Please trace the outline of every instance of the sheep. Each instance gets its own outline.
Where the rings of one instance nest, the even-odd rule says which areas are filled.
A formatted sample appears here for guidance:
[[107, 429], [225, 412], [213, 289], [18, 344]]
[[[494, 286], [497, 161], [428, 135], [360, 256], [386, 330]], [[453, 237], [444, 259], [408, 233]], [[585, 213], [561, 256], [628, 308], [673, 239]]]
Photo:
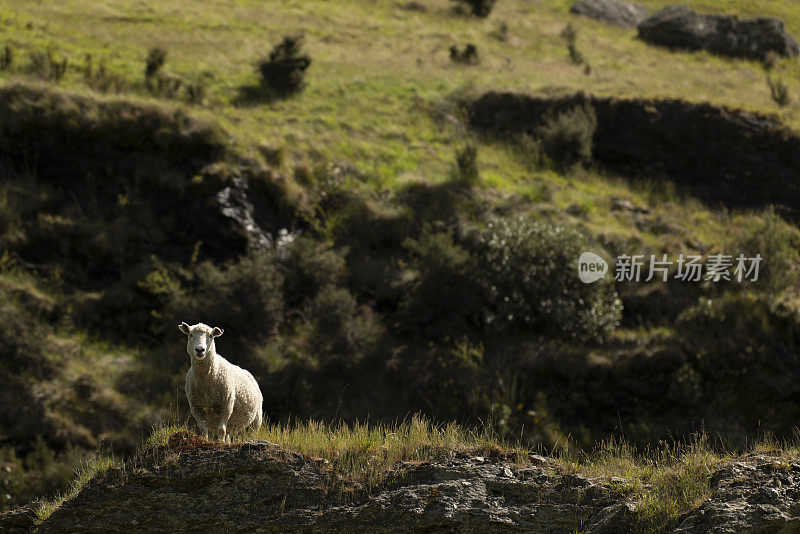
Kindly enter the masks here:
[[215, 327], [213, 328], [201, 323], [190, 326], [183, 321], [178, 328], [188, 336], [187, 351], [190, 357], [191, 365], [187, 373], [185, 388], [191, 412], [200, 428], [203, 439], [208, 439], [209, 431], [221, 437], [223, 442], [229, 441], [230, 436], [243, 431], [249, 427], [256, 430], [260, 428], [263, 416], [262, 407], [263, 397], [257, 382], [250, 372], [230, 362], [216, 352], [214, 339], [222, 335], [223, 329]]

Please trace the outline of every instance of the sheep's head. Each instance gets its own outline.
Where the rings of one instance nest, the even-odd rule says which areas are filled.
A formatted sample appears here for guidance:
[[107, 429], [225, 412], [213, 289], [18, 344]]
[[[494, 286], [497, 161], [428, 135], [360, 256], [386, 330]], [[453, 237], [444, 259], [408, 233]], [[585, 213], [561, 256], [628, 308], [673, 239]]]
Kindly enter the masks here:
[[190, 356], [198, 360], [203, 360], [210, 354], [215, 353], [214, 338], [221, 336], [224, 330], [216, 327], [212, 328], [207, 325], [200, 323], [191, 326], [184, 322], [179, 325], [179, 329], [188, 336], [187, 347], [187, 351]]

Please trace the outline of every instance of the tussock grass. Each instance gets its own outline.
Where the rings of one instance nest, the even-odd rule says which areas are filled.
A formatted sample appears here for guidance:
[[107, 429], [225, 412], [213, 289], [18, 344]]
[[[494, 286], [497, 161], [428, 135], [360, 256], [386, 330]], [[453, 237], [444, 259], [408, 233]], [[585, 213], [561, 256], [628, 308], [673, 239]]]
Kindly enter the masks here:
[[635, 503], [637, 511], [637, 529], [642, 532], [659, 532], [661, 528], [687, 511], [701, 504], [710, 494], [709, 480], [717, 465], [731, 456], [713, 451], [705, 433], [695, 434], [687, 443], [670, 445], [665, 443], [657, 449], [648, 449], [639, 453], [623, 440], [611, 438], [602, 442], [595, 452], [581, 459], [572, 461], [567, 464], [570, 469], [606, 480], [619, 495]]
[[119, 460], [113, 457], [98, 457], [82, 465], [76, 472], [76, 476], [70, 484], [67, 490], [57, 495], [52, 499], [43, 499], [35, 502], [34, 507], [36, 516], [35, 519], [38, 524], [44, 521], [65, 502], [75, 497], [85, 485], [87, 483], [97, 476], [102, 474], [111, 469], [120, 466]]

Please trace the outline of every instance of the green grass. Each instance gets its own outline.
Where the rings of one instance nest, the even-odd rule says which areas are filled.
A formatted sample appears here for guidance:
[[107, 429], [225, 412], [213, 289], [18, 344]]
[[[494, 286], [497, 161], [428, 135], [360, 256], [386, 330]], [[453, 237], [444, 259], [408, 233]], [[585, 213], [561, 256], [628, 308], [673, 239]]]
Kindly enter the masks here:
[[[0, 1], [0, 7], [6, 15], [3, 42], [16, 50], [16, 66], [0, 76], [8, 80], [24, 76], [29, 51], [51, 49], [69, 58], [69, 70], [61, 85], [71, 90], [87, 91], [81, 71], [85, 55], [91, 53], [95, 67], [103, 60], [111, 72], [127, 81], [127, 94], [149, 100], [142, 76], [148, 49], [158, 45], [169, 52], [163, 71], [207, 84], [206, 104], [192, 107], [192, 113], [222, 123], [242, 152], [259, 157], [255, 146], [262, 142], [286, 151], [284, 170], [289, 173], [296, 164], [350, 160], [366, 173], [368, 185], [375, 190], [393, 189], [415, 180], [438, 182], [447, 178], [457, 146], [464, 143], [463, 117], [448, 101], [449, 95], [504, 89], [555, 94], [578, 91], [619, 97], [680, 98], [775, 113], [796, 129], [800, 124], [798, 103], [781, 109], [772, 101], [761, 66], [755, 61], [720, 58], [704, 53], [671, 52], [636, 40], [635, 32], [568, 15], [569, 0], [499, 2], [488, 20], [453, 15], [451, 1], [433, 0], [424, 13], [402, 9], [401, 3], [348, 0], [333, 5], [324, 1], [286, 1], [270, 7], [253, 0], [215, 0], [201, 4], [180, 0], [166, 4], [128, 0], [101, 3], [78, 0], [44, 4]], [[654, 211], [685, 228], [685, 235], [666, 237], [632, 227], [624, 215], [606, 209], [611, 196], [626, 196], [638, 203], [643, 193], [624, 182], [592, 172], [567, 177], [541, 168], [530, 168], [514, 150], [500, 143], [483, 143], [478, 157], [482, 185], [494, 194], [537, 198], [544, 182], [552, 193], [551, 202], [526, 208], [591, 227], [596, 234], [617, 235], [656, 250], [673, 249], [687, 241], [704, 243], [720, 229], [710, 216], [697, 219], [698, 204], [664, 203]], [[303, 30], [307, 33], [306, 46], [314, 62], [308, 72], [308, 88], [299, 96], [267, 104], [239, 106], [235, 103], [240, 88], [258, 83], [255, 65], [285, 33]], [[791, 33], [800, 34], [800, 10], [790, 2], [692, 2], [698, 9], [752, 15], [763, 13], [783, 16]], [[577, 45], [594, 69], [589, 77], [570, 63], [560, 32], [569, 21], [577, 30]], [[482, 59], [480, 66], [466, 68], [451, 64], [447, 49], [451, 44], [476, 43]], [[800, 89], [796, 62], [782, 60], [777, 69], [795, 95]], [[493, 36], [500, 23], [508, 24], [508, 37], [504, 42]], [[573, 216], [565, 212], [569, 206], [578, 206]], [[667, 3], [648, 2], [653, 8]]]

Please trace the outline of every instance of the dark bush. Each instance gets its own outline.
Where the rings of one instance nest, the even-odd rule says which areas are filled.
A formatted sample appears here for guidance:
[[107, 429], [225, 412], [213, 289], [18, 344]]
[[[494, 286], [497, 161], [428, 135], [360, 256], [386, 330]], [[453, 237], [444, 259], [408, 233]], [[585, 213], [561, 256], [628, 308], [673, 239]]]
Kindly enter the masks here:
[[0, 53], [0, 71], [5, 71], [9, 70], [13, 67], [14, 61], [14, 51], [10, 44], [6, 44], [3, 49]]
[[735, 284], [741, 287], [749, 286], [771, 297], [780, 297], [782, 293], [797, 287], [800, 280], [800, 231], [793, 225], [785, 220], [771, 208], [758, 217], [752, 216], [733, 219], [725, 249], [732, 255], [733, 267], [731, 271], [732, 279], [735, 280], [734, 270], [738, 263], [737, 257], [741, 254], [748, 258], [755, 257], [758, 253], [762, 258], [759, 266], [758, 279], [750, 284]]
[[167, 53], [165, 49], [158, 47], [154, 47], [149, 50], [146, 60], [145, 72], [144, 74], [147, 79], [155, 75], [162, 67], [166, 61]]
[[284, 276], [284, 282], [283, 286], [287, 307], [291, 308], [296, 306], [315, 295], [325, 286], [340, 284], [347, 274], [346, 264], [344, 259], [331, 245], [304, 237], [299, 237], [294, 242], [288, 255], [280, 261]]
[[479, 172], [477, 163], [478, 151], [477, 145], [473, 143], [468, 143], [456, 152], [456, 164], [453, 176], [453, 180], [457, 182], [470, 184], [478, 181], [479, 177]]
[[220, 268], [209, 262], [202, 263], [196, 267], [191, 287], [187, 290], [173, 293], [167, 307], [167, 318], [177, 325], [181, 320], [191, 324], [201, 322], [222, 328], [228, 333], [229, 343], [241, 345], [263, 341], [276, 332], [283, 316], [283, 301], [280, 289], [282, 280], [271, 254], [253, 251], [235, 261]]
[[475, 16], [484, 18], [489, 16], [497, 0], [451, 0], [469, 7], [472, 14]]
[[480, 326], [481, 294], [482, 289], [478, 283], [478, 272], [475, 260], [468, 251], [455, 241], [449, 230], [436, 233], [426, 229], [418, 239], [407, 239], [403, 245], [412, 255], [417, 274], [400, 305], [401, 324], [419, 333], [425, 332], [433, 337], [452, 336]]
[[600, 337], [614, 329], [621, 319], [622, 305], [611, 281], [603, 279], [592, 284], [581, 283], [576, 269], [578, 257], [587, 247], [585, 238], [575, 229], [520, 218], [499, 221], [490, 225], [481, 241], [484, 282], [489, 289], [483, 318], [489, 328], [498, 332], [513, 330], [540, 331], [580, 339]]
[[456, 45], [451, 46], [449, 50], [451, 61], [464, 64], [475, 64], [479, 63], [479, 58], [476, 46], [471, 43], [467, 43], [462, 50]]
[[304, 79], [307, 70], [311, 63], [310, 57], [306, 54], [301, 53], [304, 38], [303, 34], [288, 35], [270, 52], [269, 57], [258, 62], [258, 70], [262, 77], [262, 84], [281, 96], [297, 93], [303, 90], [306, 84]]
[[593, 139], [597, 126], [597, 119], [594, 109], [587, 103], [554, 116], [549, 117], [544, 125], [537, 131], [541, 137], [544, 151], [559, 167], [567, 167], [577, 163], [584, 163], [590, 161], [592, 157]]
[[305, 309], [305, 315], [312, 328], [310, 334], [312, 346], [312, 355], [322, 363], [335, 362], [351, 365], [356, 363], [367, 354], [380, 337], [382, 330], [379, 320], [372, 310], [366, 306], [359, 306], [352, 294], [345, 288], [328, 285], [323, 287]]
[[570, 60], [575, 65], [584, 65], [584, 70], [587, 75], [591, 73], [591, 67], [577, 47], [577, 31], [570, 22], [562, 31], [560, 35], [566, 42]]
[[788, 86], [780, 79], [773, 80], [772, 76], [768, 76], [767, 81], [772, 99], [781, 107], [784, 107], [790, 104], [791, 100], [789, 93]]

